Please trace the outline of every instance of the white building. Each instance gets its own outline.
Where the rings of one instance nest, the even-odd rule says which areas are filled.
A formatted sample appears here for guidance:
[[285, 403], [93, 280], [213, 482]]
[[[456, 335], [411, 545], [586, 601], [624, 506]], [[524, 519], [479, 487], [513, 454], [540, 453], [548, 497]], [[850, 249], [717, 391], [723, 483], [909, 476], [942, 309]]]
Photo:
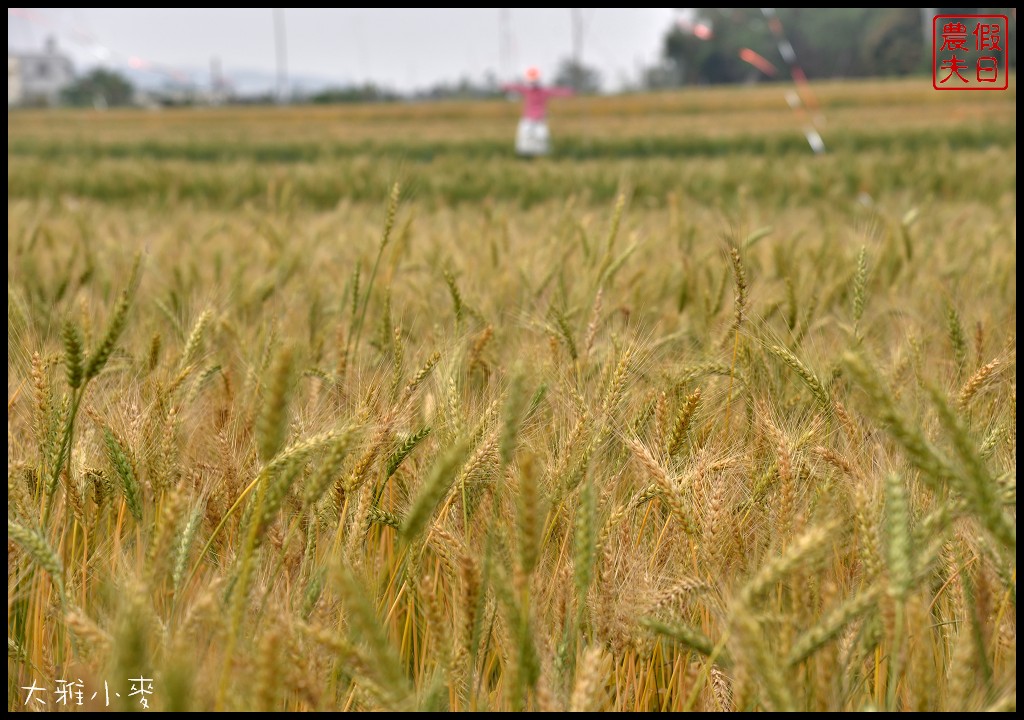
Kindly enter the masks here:
[[58, 52], [55, 40], [51, 37], [46, 42], [44, 52], [8, 52], [8, 107], [15, 105], [36, 105], [40, 104], [55, 105], [59, 100], [60, 94], [74, 79], [73, 67], [70, 58]]

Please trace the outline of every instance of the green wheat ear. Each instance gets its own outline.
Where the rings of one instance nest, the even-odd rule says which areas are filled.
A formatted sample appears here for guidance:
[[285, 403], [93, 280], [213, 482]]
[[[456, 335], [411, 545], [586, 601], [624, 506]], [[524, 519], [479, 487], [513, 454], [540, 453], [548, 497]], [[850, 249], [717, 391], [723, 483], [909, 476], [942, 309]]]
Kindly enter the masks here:
[[414, 540], [423, 532], [437, 508], [448, 492], [455, 479], [456, 473], [464, 461], [468, 446], [463, 442], [447, 450], [435, 463], [407, 514], [404, 522], [400, 529], [400, 534], [408, 541]]
[[389, 458], [386, 465], [385, 479], [390, 478], [420, 442], [430, 434], [431, 430], [431, 426], [426, 426], [415, 432], [410, 434], [402, 441]]
[[84, 371], [85, 379], [89, 380], [97, 376], [106, 364], [114, 349], [116, 343], [125, 328], [130, 302], [130, 296], [126, 289], [121, 295], [109, 322], [105, 333], [99, 345], [91, 354]]
[[858, 332], [860, 322], [863, 316], [865, 305], [867, 277], [868, 273], [867, 250], [866, 246], [863, 246], [858, 254], [857, 267], [854, 279], [853, 288], [853, 315], [855, 327], [855, 332]]
[[910, 514], [906, 489], [902, 479], [897, 473], [888, 473], [885, 486], [886, 513], [887, 555], [890, 579], [890, 595], [904, 601], [911, 588], [913, 563], [910, 527]]
[[83, 343], [80, 330], [76, 324], [67, 319], [63, 326], [62, 334], [64, 349], [64, 355], [67, 379], [69, 386], [73, 389], [77, 389], [82, 385], [84, 373], [84, 356]]
[[279, 352], [271, 370], [262, 410], [257, 423], [257, 431], [261, 459], [268, 463], [284, 445], [287, 430], [288, 416], [287, 409], [292, 371], [292, 354], [290, 349], [286, 348]]
[[126, 504], [131, 514], [137, 522], [142, 522], [142, 503], [141, 490], [131, 461], [122, 444], [108, 428], [103, 428], [103, 436], [108, 458], [116, 474], [121, 481], [121, 487]]
[[122, 291], [109, 321], [104, 335], [96, 349], [91, 353], [84, 371], [84, 378], [86, 382], [95, 377], [100, 373], [112, 354], [118, 340], [125, 328], [132, 297], [138, 285], [140, 276], [141, 256], [136, 256], [134, 263], [129, 275], [129, 280], [126, 289]]
[[596, 557], [597, 531], [596, 504], [595, 490], [589, 478], [582, 486], [579, 495], [579, 505], [576, 513], [573, 543], [573, 567], [580, 615], [584, 612], [587, 594], [591, 585]]
[[64, 597], [64, 569], [60, 558], [40, 531], [20, 524], [9, 518], [8, 523], [8, 532], [9, 540], [21, 546], [36, 564], [48, 573], [57, 590], [62, 602]]
[[947, 331], [954, 357], [956, 377], [959, 379], [963, 372], [967, 358], [967, 341], [959, 315], [955, 306], [950, 301], [947, 306], [946, 319], [947, 327]]
[[822, 410], [829, 411], [833, 408], [829, 393], [823, 381], [805, 364], [794, 354], [784, 347], [777, 345], [771, 345], [767, 348], [796, 372], [798, 376], [810, 390]]

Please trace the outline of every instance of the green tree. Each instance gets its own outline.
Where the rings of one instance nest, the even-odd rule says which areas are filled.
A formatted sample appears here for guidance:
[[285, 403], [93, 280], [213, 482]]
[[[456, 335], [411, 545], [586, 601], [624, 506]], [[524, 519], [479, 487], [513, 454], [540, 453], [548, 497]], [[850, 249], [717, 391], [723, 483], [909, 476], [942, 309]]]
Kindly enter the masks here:
[[369, 102], [387, 102], [399, 99], [398, 95], [371, 82], [367, 82], [362, 85], [354, 85], [343, 88], [327, 88], [311, 96], [309, 101], [315, 104], [354, 103]]
[[121, 106], [130, 104], [134, 93], [134, 86], [119, 72], [98, 68], [79, 78], [62, 92], [62, 98], [65, 103], [76, 106], [91, 106], [95, 105], [114, 106]]
[[583, 63], [577, 63], [573, 58], [565, 58], [560, 63], [554, 79], [555, 85], [572, 87], [576, 92], [585, 94], [599, 92], [601, 83], [601, 76], [598, 70]]
[[675, 24], [664, 37], [663, 54], [680, 84], [711, 84], [740, 82], [758, 77], [761, 73], [739, 58], [740, 49], [749, 48], [769, 58], [776, 57], [775, 45], [763, 16], [758, 8], [699, 8], [697, 12], [697, 21], [711, 28], [711, 38], [701, 39], [691, 31]]
[[[863, 77], [928, 72], [931, 44], [930, 17], [919, 8], [777, 8], [776, 12], [786, 38], [792, 45], [799, 63], [808, 78]], [[653, 85], [676, 84], [733, 83], [761, 78], [761, 73], [738, 58], [742, 49], [749, 48], [765, 57], [779, 69], [778, 80], [788, 80], [789, 73], [768, 21], [759, 8], [696, 8], [694, 22], [711, 28], [710, 37], [698, 37], [691, 28], [674, 24], [665, 34], [662, 47], [663, 63], [652, 69], [648, 82]], [[1006, 46], [1011, 67], [1015, 67], [1016, 37], [1016, 19], [1010, 8], [936, 8], [938, 14], [1002, 14], [1010, 17]]]
[[889, 75], [901, 75], [927, 71], [930, 49], [925, 46], [921, 25], [920, 9], [914, 8], [898, 8], [886, 13], [865, 32], [862, 48], [862, 63], [866, 74], [882, 76]]

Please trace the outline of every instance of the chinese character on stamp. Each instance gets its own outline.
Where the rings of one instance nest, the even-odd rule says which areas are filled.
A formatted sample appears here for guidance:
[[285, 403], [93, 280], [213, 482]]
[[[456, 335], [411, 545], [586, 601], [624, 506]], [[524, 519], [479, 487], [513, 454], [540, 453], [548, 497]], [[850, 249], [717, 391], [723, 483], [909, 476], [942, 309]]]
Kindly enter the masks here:
[[1008, 56], [1006, 49], [1008, 26], [1008, 18], [1004, 15], [936, 15], [933, 20], [933, 87], [938, 90], [1004, 90], [1008, 88], [1009, 77]]

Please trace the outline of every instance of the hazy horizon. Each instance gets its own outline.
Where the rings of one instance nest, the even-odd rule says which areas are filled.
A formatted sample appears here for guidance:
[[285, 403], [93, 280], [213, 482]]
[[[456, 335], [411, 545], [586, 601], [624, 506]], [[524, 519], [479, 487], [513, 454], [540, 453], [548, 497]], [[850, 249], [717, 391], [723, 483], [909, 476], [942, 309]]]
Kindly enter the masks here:
[[[529, 64], [539, 67], [546, 78], [553, 77], [560, 60], [573, 54], [572, 9], [379, 9], [369, 8], [315, 9], [283, 9], [288, 78], [319, 78], [326, 84], [373, 83], [403, 92], [467, 78], [480, 82], [489, 72], [504, 80], [520, 75]], [[98, 65], [139, 72], [148, 69], [159, 75], [206, 73], [215, 57], [227, 79], [236, 74], [277, 72], [273, 13], [268, 9], [87, 8], [83, 9], [9, 8], [8, 51], [40, 50], [51, 35], [81, 70]], [[579, 8], [582, 31], [582, 60], [600, 71], [604, 90], [613, 90], [636, 78], [640, 67], [657, 61], [663, 36], [680, 12], [669, 8]], [[506, 19], [504, 34], [501, 23], [503, 12]]]

